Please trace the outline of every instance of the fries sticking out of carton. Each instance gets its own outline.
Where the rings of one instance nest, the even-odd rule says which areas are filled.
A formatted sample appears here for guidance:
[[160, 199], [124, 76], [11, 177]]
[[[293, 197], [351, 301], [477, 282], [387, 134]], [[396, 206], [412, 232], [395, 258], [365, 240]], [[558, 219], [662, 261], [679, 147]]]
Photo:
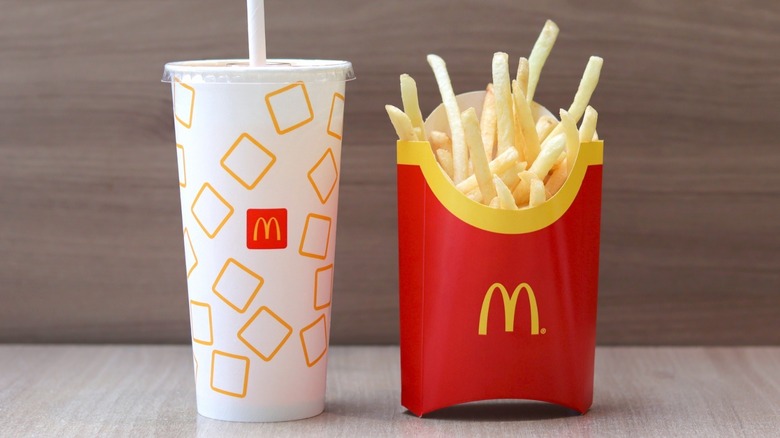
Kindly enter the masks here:
[[595, 55], [589, 59], [569, 110], [561, 109], [557, 118], [533, 101], [544, 65], [554, 46], [559, 30], [555, 23], [548, 19], [528, 58], [519, 58], [515, 80], [510, 79], [509, 56], [502, 52], [495, 52], [492, 63], [492, 82], [488, 84], [478, 112], [476, 107], [460, 108], [444, 60], [436, 55], [428, 55], [427, 59], [436, 78], [447, 120], [447, 126], [426, 127], [419, 105], [416, 82], [408, 74], [400, 75], [403, 110], [387, 104], [386, 109], [400, 140], [429, 142], [442, 172], [463, 195], [476, 202], [496, 208], [512, 210], [537, 207], [556, 194], [572, 171], [581, 143], [596, 140], [597, 111], [588, 105], [598, 83], [603, 60]]

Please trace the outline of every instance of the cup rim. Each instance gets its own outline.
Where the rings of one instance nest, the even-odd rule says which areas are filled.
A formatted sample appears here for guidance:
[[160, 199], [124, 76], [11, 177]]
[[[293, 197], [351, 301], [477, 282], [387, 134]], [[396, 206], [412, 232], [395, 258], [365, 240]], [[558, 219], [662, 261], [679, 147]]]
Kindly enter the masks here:
[[349, 61], [337, 60], [307, 59], [269, 59], [264, 66], [250, 66], [248, 59], [214, 59], [212, 60], [197, 60], [170, 62], [165, 65], [162, 81], [168, 83], [176, 81], [190, 83], [227, 83], [276, 84], [298, 82], [341, 82], [350, 81], [356, 79], [352, 65]]

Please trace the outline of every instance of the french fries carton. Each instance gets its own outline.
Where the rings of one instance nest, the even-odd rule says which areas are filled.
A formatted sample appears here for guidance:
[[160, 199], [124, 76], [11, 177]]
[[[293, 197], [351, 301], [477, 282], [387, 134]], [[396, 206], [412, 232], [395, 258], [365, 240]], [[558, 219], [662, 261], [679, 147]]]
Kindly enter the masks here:
[[[453, 186], [439, 167], [428, 141], [397, 141], [397, 172], [399, 236], [402, 405], [418, 416], [455, 404], [488, 399], [528, 399], [556, 403], [583, 413], [592, 405], [599, 255], [603, 141], [583, 142], [568, 179], [554, 196], [537, 207], [515, 210], [495, 209], [470, 200]], [[441, 105], [426, 121], [426, 128], [447, 129]], [[479, 107], [483, 95], [472, 93], [458, 96], [460, 108]]]

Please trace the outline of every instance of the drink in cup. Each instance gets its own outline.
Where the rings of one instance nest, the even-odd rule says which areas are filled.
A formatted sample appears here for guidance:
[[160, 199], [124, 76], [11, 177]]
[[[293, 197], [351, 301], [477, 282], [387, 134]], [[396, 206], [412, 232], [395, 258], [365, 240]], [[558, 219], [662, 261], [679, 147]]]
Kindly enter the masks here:
[[269, 59], [259, 66], [250, 66], [246, 59], [167, 63], [164, 79], [172, 84], [173, 104], [187, 279], [198, 412], [205, 417], [233, 421], [282, 421], [310, 417], [323, 412], [334, 262], [345, 82], [353, 78], [351, 63], [343, 61]]

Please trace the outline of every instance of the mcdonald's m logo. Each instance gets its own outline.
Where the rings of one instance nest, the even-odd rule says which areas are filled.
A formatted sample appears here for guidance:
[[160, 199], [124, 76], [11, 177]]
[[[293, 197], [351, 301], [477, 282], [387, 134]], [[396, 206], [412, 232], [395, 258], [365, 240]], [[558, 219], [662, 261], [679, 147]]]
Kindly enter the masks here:
[[282, 249], [287, 247], [287, 209], [279, 208], [281, 209], [247, 209], [247, 249]]
[[[501, 294], [503, 301], [504, 312], [505, 332], [513, 332], [518, 297], [521, 291], [526, 290], [530, 311], [530, 331], [531, 335], [540, 335], [538, 311], [535, 295], [531, 287], [526, 283], [522, 283], [516, 287], [511, 295], [502, 283], [494, 283], [486, 292], [481, 309], [479, 321], [478, 335], [487, 335], [488, 322], [491, 300], [494, 292], [498, 290]], [[546, 331], [543, 327], [540, 334], [544, 334]]]

